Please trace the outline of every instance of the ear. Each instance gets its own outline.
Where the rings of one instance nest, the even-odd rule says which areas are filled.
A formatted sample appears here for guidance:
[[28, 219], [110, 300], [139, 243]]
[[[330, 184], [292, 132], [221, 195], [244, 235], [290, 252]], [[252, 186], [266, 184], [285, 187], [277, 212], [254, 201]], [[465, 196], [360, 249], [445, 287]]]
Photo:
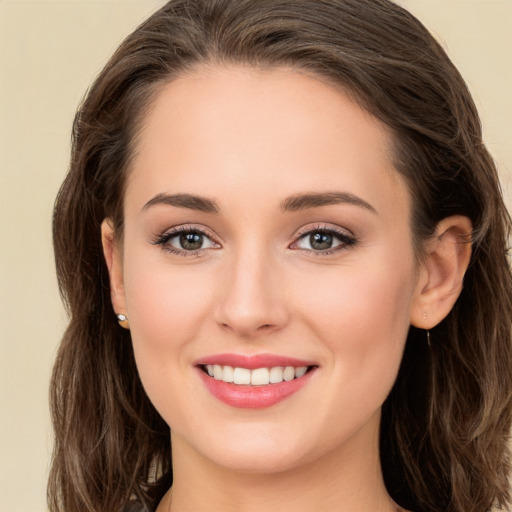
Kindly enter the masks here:
[[109, 273], [111, 300], [114, 311], [118, 314], [122, 314], [127, 315], [126, 310], [126, 305], [123, 274], [122, 260], [122, 256], [119, 245], [116, 241], [114, 234], [114, 229], [110, 219], [104, 219], [101, 226], [103, 251], [106, 263]]
[[418, 282], [414, 295], [411, 311], [411, 324], [416, 327], [424, 329], [431, 329], [443, 320], [451, 310], [460, 294], [463, 284], [463, 279], [471, 258], [471, 243], [472, 225], [470, 220], [464, 216], [452, 216], [442, 220], [437, 226], [434, 238], [425, 243], [425, 248], [427, 255], [419, 270]]

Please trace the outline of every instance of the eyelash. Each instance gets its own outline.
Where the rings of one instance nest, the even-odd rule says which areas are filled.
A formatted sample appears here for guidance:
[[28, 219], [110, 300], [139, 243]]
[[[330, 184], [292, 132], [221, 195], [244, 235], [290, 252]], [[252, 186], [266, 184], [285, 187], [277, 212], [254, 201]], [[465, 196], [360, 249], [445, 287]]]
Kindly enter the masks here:
[[[352, 233], [323, 224], [321, 224], [314, 226], [309, 226], [301, 229], [298, 233], [295, 241], [289, 246], [293, 249], [292, 245], [297, 245], [299, 241], [300, 241], [311, 235], [316, 234], [331, 235], [339, 240], [340, 244], [332, 248], [324, 250], [302, 249], [302, 250], [319, 257], [328, 256], [348, 249], [357, 245], [358, 241], [356, 237]], [[301, 250], [299, 247], [293, 250]]]
[[[347, 249], [355, 246], [359, 242], [354, 235], [346, 231], [340, 230], [330, 226], [322, 225], [304, 228], [296, 235], [295, 240], [289, 247], [293, 250], [301, 250], [320, 257], [330, 255]], [[180, 226], [155, 237], [151, 244], [161, 246], [162, 250], [184, 257], [197, 256], [204, 252], [207, 248], [202, 248], [195, 250], [189, 250], [179, 249], [169, 244], [170, 240], [184, 234], [198, 234], [204, 237], [214, 244], [218, 246], [220, 245], [213, 240], [212, 236], [201, 228]], [[340, 243], [336, 246], [332, 248], [324, 250], [318, 250], [295, 247], [299, 242], [307, 237], [317, 233], [324, 235], [330, 235], [336, 238]]]
[[200, 228], [194, 227], [179, 226], [158, 236], [152, 241], [153, 245], [160, 245], [163, 250], [169, 252], [169, 253], [187, 257], [200, 255], [205, 249], [189, 250], [178, 249], [169, 244], [170, 240], [184, 234], [197, 234], [201, 235], [215, 244], [220, 245], [213, 241], [212, 236], [208, 233]]

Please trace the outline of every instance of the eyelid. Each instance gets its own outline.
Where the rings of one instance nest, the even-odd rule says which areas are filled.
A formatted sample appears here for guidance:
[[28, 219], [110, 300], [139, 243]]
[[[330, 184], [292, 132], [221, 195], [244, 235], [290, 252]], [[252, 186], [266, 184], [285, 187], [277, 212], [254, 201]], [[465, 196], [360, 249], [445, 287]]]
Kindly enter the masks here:
[[[210, 249], [217, 249], [221, 247], [221, 245], [216, 236], [203, 226], [192, 224], [182, 224], [167, 229], [163, 232], [158, 234], [149, 241], [153, 245], [159, 245], [162, 249], [174, 254], [189, 256], [196, 256]], [[190, 233], [192, 232], [198, 233], [207, 238], [215, 247], [202, 248], [195, 250], [188, 250], [180, 249], [172, 246], [167, 242], [183, 233]]]
[[[294, 236], [294, 241], [287, 247], [293, 250], [299, 250], [321, 256], [326, 256], [333, 253], [340, 252], [356, 245], [358, 240], [352, 231], [335, 225], [324, 223], [318, 223], [304, 226], [299, 229]], [[150, 242], [153, 245], [160, 245], [162, 249], [174, 254], [185, 256], [197, 256], [206, 253], [208, 250], [221, 248], [222, 244], [218, 241], [218, 237], [209, 230], [203, 226], [192, 224], [181, 224], [183, 225], [174, 226], [155, 236]], [[208, 239], [215, 246], [193, 250], [186, 250], [177, 248], [168, 244], [169, 240], [183, 233], [189, 233], [194, 232], [199, 233]], [[319, 250], [297, 247], [298, 242], [306, 236], [318, 232], [334, 235], [341, 243], [331, 248], [323, 250]]]
[[350, 230], [334, 224], [327, 223], [321, 222], [316, 223], [308, 224], [298, 229], [295, 235], [295, 238], [298, 238], [307, 234], [318, 231], [329, 232], [355, 238], [355, 234]]
[[[330, 224], [323, 223], [317, 224], [305, 226], [299, 229], [294, 238], [294, 241], [289, 246], [290, 249], [295, 250], [299, 250], [314, 254], [316, 256], [325, 256], [346, 250], [351, 247], [355, 246], [359, 241], [353, 232], [345, 228]], [[331, 249], [319, 250], [309, 249], [297, 247], [298, 242], [306, 236], [319, 232], [333, 235], [339, 239], [341, 243]]]

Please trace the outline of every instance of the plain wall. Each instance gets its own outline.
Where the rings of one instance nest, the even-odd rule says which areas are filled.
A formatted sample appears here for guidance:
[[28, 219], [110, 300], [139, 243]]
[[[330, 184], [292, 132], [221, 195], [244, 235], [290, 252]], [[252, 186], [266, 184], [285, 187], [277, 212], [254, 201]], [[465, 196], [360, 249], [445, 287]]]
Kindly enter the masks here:
[[[91, 81], [123, 37], [163, 2], [159, 0], [0, 0], [0, 371], [0, 512], [34, 512], [46, 510], [45, 491], [52, 436], [49, 421], [47, 391], [52, 361], [66, 321], [57, 290], [51, 244], [51, 219], [53, 202], [68, 165], [70, 130], [75, 109]], [[512, 206], [512, 50], [512, 0], [402, 0], [403, 4], [419, 17], [442, 43], [467, 80], [482, 115], [486, 140], [499, 165], [508, 205]]]

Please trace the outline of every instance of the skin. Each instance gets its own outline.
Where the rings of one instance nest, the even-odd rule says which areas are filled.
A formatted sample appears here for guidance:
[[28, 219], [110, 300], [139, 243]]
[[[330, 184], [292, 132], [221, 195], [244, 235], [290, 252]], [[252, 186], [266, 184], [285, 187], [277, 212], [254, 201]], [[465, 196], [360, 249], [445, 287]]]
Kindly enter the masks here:
[[[313, 77], [289, 69], [255, 70], [246, 67], [202, 67], [169, 83], [160, 91], [142, 127], [126, 191], [124, 243], [117, 242], [108, 218], [103, 225], [103, 242], [110, 273], [114, 309], [128, 317], [139, 374], [149, 397], [171, 428], [175, 480], [172, 494], [165, 497], [157, 511], [288, 511], [317, 510], [353, 512], [398, 510], [384, 488], [379, 461], [378, 434], [381, 407], [396, 378], [410, 324], [429, 329], [446, 316], [459, 294], [470, 253], [469, 245], [459, 243], [459, 236], [472, 230], [465, 217], [449, 217], [438, 226], [437, 237], [426, 244], [427, 258], [419, 264], [412, 246], [410, 192], [390, 160], [391, 136], [386, 127], [333, 87]], [[303, 389], [280, 403], [264, 409], [237, 409], [220, 402], [207, 391], [193, 363], [201, 357], [227, 352], [241, 354], [271, 353], [314, 361], [318, 368]], [[283, 212], [283, 202], [297, 194], [342, 192], [365, 202], [347, 201]], [[161, 194], [195, 194], [216, 203], [217, 213], [182, 206], [147, 203]], [[204, 244], [198, 251], [179, 251], [179, 236], [158, 242], [177, 226], [204, 231]], [[333, 250], [312, 250], [308, 233], [332, 229], [343, 236]]]

